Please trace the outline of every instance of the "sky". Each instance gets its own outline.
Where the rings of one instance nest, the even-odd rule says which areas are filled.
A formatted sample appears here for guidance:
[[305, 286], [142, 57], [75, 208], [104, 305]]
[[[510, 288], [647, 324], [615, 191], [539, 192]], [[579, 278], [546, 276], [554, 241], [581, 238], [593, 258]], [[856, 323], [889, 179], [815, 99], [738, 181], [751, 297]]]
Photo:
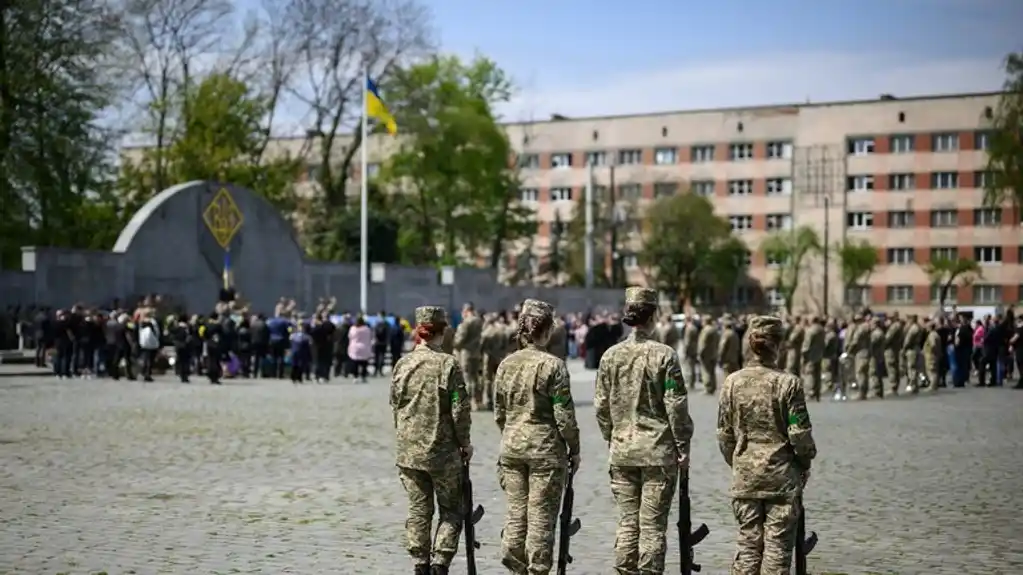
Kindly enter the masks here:
[[506, 121], [532, 121], [557, 113], [573, 117], [753, 105], [876, 98], [884, 92], [899, 96], [999, 90], [1005, 77], [1000, 66], [1007, 52], [1023, 50], [1023, 0], [712, 0], [700, 2], [681, 0], [428, 0], [440, 38], [441, 51], [469, 57], [478, 52], [494, 60], [513, 77], [520, 93], [500, 111]]

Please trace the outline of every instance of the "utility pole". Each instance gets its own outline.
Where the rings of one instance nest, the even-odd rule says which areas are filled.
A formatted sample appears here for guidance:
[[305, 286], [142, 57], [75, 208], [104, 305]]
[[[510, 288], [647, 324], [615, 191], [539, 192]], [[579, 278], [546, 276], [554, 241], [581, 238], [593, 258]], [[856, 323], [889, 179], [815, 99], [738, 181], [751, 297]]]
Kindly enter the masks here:
[[612, 160], [609, 170], [609, 196], [611, 223], [610, 238], [611, 268], [611, 288], [619, 288], [619, 261], [620, 257], [618, 252], [617, 241], [617, 234], [618, 222], [616, 201], [615, 180], [615, 165]]
[[584, 200], [585, 206], [585, 232], [584, 249], [585, 271], [585, 288], [593, 288], [594, 280], [594, 264], [593, 260], [594, 252], [593, 192], [594, 178], [594, 168], [591, 163], [587, 168], [587, 177]]
[[824, 250], [823, 257], [823, 265], [824, 269], [823, 286], [824, 295], [823, 302], [823, 315], [827, 317], [829, 309], [829, 281], [830, 273], [829, 258], [831, 249], [829, 244], [830, 240], [829, 233], [830, 229], [830, 190], [824, 196], [823, 200], [824, 204], [824, 211], [823, 246]]

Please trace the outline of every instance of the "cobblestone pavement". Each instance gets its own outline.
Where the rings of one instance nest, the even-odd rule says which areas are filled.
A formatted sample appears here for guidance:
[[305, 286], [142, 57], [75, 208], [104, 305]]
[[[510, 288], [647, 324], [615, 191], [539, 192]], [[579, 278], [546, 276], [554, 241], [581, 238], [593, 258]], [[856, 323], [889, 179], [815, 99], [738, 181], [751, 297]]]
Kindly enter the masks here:
[[[410, 573], [402, 542], [405, 498], [392, 464], [393, 439], [384, 381], [296, 386], [288, 382], [234, 382], [224, 386], [98, 381], [58, 382], [49, 378], [0, 378], [0, 573], [37, 574], [74, 573], [203, 574], [222, 573]], [[838, 405], [827, 402], [811, 407], [821, 453], [807, 497], [809, 526], [821, 534], [821, 542], [809, 561], [813, 572], [930, 574], [1023, 572], [1023, 554], [1015, 543], [1023, 527], [1017, 496], [1023, 491], [1019, 460], [1023, 445], [1023, 394], [1005, 389], [968, 389], [928, 397]], [[593, 376], [573, 366], [584, 450], [575, 503], [584, 528], [575, 539], [573, 573], [608, 573], [616, 521], [606, 475], [606, 447], [599, 438], [591, 406]], [[694, 523], [708, 522], [713, 532], [696, 553], [706, 573], [726, 573], [735, 537], [727, 498], [728, 472], [714, 441], [715, 400], [700, 393], [690, 401], [696, 428], [692, 476]], [[497, 559], [504, 504], [495, 478], [497, 431], [488, 414], [479, 413], [474, 424], [476, 498], [488, 511], [479, 527], [481, 574], [503, 573]], [[670, 572], [677, 570], [677, 539], [669, 537]], [[452, 572], [464, 573], [460, 558]]]

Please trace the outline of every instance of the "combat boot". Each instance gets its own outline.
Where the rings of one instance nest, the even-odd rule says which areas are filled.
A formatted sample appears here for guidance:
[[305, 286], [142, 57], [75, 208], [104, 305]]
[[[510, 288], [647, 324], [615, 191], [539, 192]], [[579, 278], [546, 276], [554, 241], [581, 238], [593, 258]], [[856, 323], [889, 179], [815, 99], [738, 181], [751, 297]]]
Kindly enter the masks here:
[[449, 566], [445, 565], [434, 564], [431, 568], [431, 575], [448, 575], [449, 571]]
[[431, 575], [431, 568], [429, 564], [417, 564], [414, 569], [414, 575]]

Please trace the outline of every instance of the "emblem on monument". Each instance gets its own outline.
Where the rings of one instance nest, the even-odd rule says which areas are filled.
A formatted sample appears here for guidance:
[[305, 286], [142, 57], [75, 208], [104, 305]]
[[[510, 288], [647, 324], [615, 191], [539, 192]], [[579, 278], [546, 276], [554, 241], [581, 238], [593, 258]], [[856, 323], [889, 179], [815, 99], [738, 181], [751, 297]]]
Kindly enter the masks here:
[[228, 249], [231, 241], [243, 225], [244, 219], [241, 211], [226, 188], [221, 188], [203, 212], [203, 220], [215, 239], [222, 248]]

